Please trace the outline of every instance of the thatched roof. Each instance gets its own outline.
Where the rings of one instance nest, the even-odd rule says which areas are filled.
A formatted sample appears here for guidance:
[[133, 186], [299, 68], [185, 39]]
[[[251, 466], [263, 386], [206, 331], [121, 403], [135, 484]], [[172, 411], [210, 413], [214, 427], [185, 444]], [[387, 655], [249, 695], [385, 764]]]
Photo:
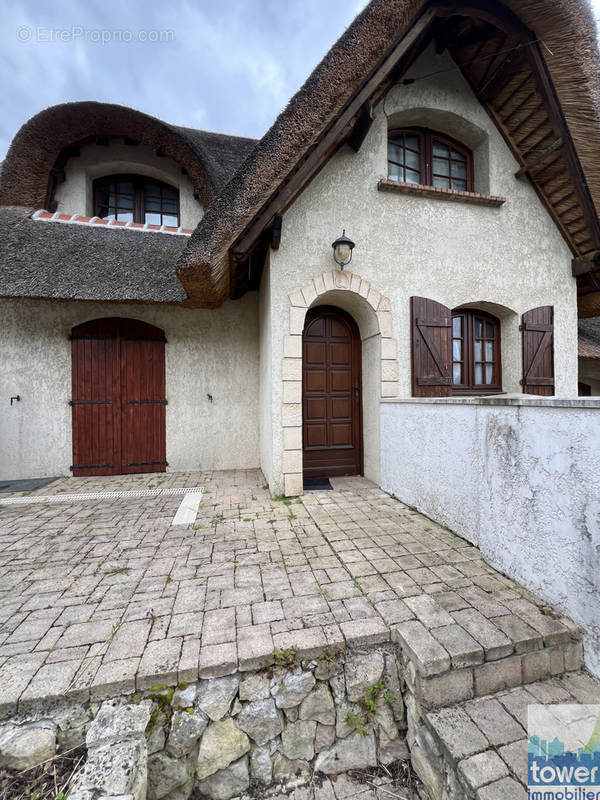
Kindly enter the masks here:
[[26, 122], [14, 137], [2, 167], [0, 182], [0, 206], [12, 205], [47, 209], [50, 198], [52, 171], [63, 167], [68, 150], [98, 138], [128, 138], [160, 151], [185, 168], [202, 204], [206, 208], [256, 144], [256, 140], [171, 125], [134, 109], [116, 105], [89, 101], [62, 104], [45, 109]]
[[76, 224], [62, 224], [58, 222], [44, 222], [30, 218], [31, 209], [19, 207], [0, 207], [0, 239], [2, 243], [0, 267], [0, 295], [7, 297], [28, 297], [62, 299], [182, 303], [187, 294], [176, 276], [175, 265], [188, 240], [186, 236]]
[[[426, 5], [424, 0], [372, 0], [323, 59], [214, 202], [199, 224], [180, 263], [179, 274], [189, 293], [199, 304], [216, 305], [230, 292], [230, 257], [256, 220], [266, 218], [278, 194], [286, 194], [283, 211], [293, 200], [286, 187], [334, 125], [339, 116], [412, 26]], [[597, 212], [600, 207], [600, 130], [598, 54], [593, 17], [585, 0], [507, 0], [504, 6], [488, 1], [481, 6], [484, 10], [496, 8], [520, 21], [529, 31], [527, 41], [542, 39], [544, 44], [530, 47], [540, 54], [543, 71], [551, 77], [550, 89], [544, 92], [531, 64], [527, 63], [529, 86], [521, 90], [530, 93], [545, 115], [545, 101], [552, 102], [556, 93], [561, 123], [566, 123], [566, 139], [558, 158], [548, 168], [531, 170], [530, 177], [575, 254], [590, 250], [590, 224], [581, 221], [582, 207], [589, 201], [591, 225], [598, 225]], [[554, 122], [542, 119], [541, 139], [532, 150], [531, 138], [516, 155], [524, 166], [536, 159], [557, 136]], [[568, 184], [573, 165], [581, 171], [582, 204], [572, 200], [573, 186]], [[503, 31], [497, 31], [496, 46], [501, 51], [501, 42], [514, 41]], [[469, 47], [451, 55], [465, 64], [470, 51]], [[509, 128], [502, 134], [514, 143], [514, 132]], [[526, 136], [530, 136], [529, 122], [520, 122]], [[478, 76], [464, 69], [467, 79], [479, 80]], [[493, 97], [488, 104], [496, 114]], [[460, 15], [469, 16], [466, 6]], [[573, 163], [564, 155], [573, 154]], [[510, 80], [523, 76], [513, 73]], [[504, 124], [497, 114], [497, 125]]]
[[[478, 0], [462, 7], [443, 0], [372, 0], [337, 42], [259, 142], [173, 126], [129, 108], [93, 102], [64, 104], [44, 110], [24, 125], [13, 140], [0, 176], [0, 205], [44, 208], [70, 148], [99, 137], [128, 137], [162, 152], [186, 169], [206, 212], [176, 265], [190, 304], [212, 308], [247, 289], [249, 255], [264, 253], [269, 225], [290, 205], [330, 156], [358, 129], [366, 101], [377, 102], [432, 40], [443, 42], [493, 119], [575, 255], [582, 257], [600, 249], [600, 159], [600, 86], [595, 24], [586, 0], [505, 0]], [[387, 72], [386, 67], [411, 36], [415, 40]], [[74, 263], [82, 261], [72, 249], [71, 275], [75, 281]], [[65, 284], [62, 291], [78, 291], [73, 284]], [[36, 223], [23, 222], [24, 230]]]
[[600, 317], [596, 317], [578, 321], [578, 352], [579, 358], [586, 359], [600, 360]]

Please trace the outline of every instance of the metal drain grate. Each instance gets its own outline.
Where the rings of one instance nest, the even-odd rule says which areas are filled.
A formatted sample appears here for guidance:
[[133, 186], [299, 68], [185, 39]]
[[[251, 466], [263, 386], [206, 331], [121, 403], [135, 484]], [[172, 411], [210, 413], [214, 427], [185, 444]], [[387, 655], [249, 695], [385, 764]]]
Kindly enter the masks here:
[[48, 496], [26, 496], [6, 498], [0, 498], [0, 505], [8, 505], [45, 503], [49, 504], [58, 503], [70, 503], [82, 501], [116, 499], [130, 499], [163, 496], [167, 496], [203, 493], [205, 487], [189, 487], [187, 488], [171, 488], [105, 492], [97, 492], [66, 494], [60, 494]]

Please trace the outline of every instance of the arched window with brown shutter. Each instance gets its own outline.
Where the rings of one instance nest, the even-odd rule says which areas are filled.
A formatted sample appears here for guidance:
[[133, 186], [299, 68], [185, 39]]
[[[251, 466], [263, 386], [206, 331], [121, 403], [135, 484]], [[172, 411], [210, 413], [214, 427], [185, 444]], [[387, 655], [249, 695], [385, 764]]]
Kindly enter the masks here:
[[522, 334], [523, 375], [521, 382], [523, 393], [547, 396], [554, 396], [554, 359], [553, 336], [553, 306], [543, 306], [527, 311], [522, 317], [522, 323], [520, 327]]

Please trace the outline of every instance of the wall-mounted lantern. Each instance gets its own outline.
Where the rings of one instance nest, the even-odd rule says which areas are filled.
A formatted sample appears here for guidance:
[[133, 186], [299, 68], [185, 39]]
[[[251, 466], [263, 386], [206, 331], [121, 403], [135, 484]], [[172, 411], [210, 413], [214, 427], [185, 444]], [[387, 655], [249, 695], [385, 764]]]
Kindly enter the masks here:
[[339, 266], [342, 271], [346, 265], [352, 260], [352, 251], [355, 246], [355, 244], [350, 238], [345, 235], [345, 229], [344, 229], [341, 237], [338, 237], [332, 244], [334, 260]]

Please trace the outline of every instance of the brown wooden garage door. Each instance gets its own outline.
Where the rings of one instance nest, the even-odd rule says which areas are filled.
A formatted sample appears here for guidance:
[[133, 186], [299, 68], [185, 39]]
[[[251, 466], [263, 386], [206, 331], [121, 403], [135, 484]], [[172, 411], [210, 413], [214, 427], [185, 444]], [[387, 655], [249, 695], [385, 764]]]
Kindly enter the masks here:
[[75, 476], [104, 475], [164, 471], [166, 466], [165, 411], [165, 336], [160, 329], [140, 321], [120, 318], [105, 318], [84, 323], [72, 329], [72, 380], [73, 472]]
[[307, 315], [303, 336], [303, 468], [305, 477], [325, 477], [362, 474], [361, 387], [361, 344], [358, 329], [353, 319], [340, 309], [324, 306], [310, 310]]

